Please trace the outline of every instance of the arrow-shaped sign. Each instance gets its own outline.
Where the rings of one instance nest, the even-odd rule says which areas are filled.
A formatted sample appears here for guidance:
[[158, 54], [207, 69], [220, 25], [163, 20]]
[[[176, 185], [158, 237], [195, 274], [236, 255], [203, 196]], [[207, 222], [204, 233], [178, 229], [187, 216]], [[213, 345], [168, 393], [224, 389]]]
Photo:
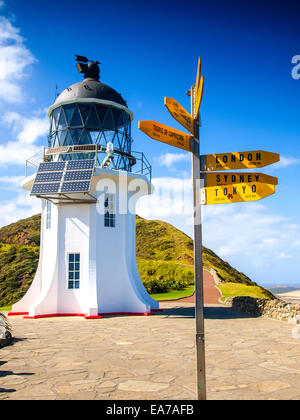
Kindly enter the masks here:
[[164, 99], [164, 103], [170, 113], [173, 117], [175, 119], [184, 127], [191, 133], [194, 134], [194, 121], [195, 121], [191, 115], [175, 100], [172, 98], [165, 97]]
[[160, 123], [153, 121], [138, 121], [138, 128], [146, 134], [153, 139], [157, 140], [182, 149], [188, 151], [192, 151], [192, 143], [191, 145], [192, 136], [178, 130], [169, 127]]
[[197, 73], [195, 87], [194, 93], [195, 95], [195, 102], [194, 100], [195, 106], [195, 118], [198, 119], [201, 104], [203, 95], [204, 83], [204, 76], [201, 76], [201, 57], [199, 57], [198, 62]]
[[212, 173], [201, 173], [200, 177], [203, 181], [204, 187], [223, 186], [234, 184], [243, 183], [262, 183], [276, 185], [278, 184], [278, 178], [272, 176], [257, 172], [257, 173], [250, 172], [244, 173], [246, 172], [216, 172]]
[[230, 153], [225, 153], [206, 155], [201, 156], [201, 171], [213, 171], [228, 170], [249, 169], [260, 168], [277, 162], [281, 159], [279, 154], [266, 151], [259, 150], [257, 151], [236, 152]]
[[257, 183], [242, 183], [238, 184], [234, 184], [223, 186], [213, 186], [205, 188], [201, 188], [201, 204], [208, 205], [213, 204], [217, 204], [234, 203], [241, 202], [256, 201], [269, 196], [275, 193], [275, 185], [271, 184]]

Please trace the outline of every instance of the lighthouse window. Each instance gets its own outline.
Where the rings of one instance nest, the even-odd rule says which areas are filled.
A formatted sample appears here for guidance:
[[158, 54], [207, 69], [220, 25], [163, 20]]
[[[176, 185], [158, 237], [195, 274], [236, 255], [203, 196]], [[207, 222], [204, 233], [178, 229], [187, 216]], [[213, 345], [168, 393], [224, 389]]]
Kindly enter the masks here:
[[105, 194], [104, 203], [104, 226], [107, 227], [115, 227], [115, 194]]
[[69, 254], [68, 255], [68, 289], [79, 289], [80, 285], [80, 254], [78, 253], [71, 253]]
[[51, 202], [47, 201], [46, 202], [46, 229], [50, 229], [51, 227]]

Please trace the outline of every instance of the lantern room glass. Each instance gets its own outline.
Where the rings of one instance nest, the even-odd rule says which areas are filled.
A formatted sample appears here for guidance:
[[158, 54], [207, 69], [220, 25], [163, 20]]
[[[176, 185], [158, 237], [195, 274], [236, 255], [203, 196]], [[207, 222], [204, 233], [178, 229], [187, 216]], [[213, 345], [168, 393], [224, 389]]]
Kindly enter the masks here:
[[[106, 147], [108, 143], [113, 143], [114, 150], [121, 153], [115, 153], [115, 168], [130, 171], [129, 159], [123, 153], [131, 155], [131, 146], [132, 142], [131, 135], [131, 122], [130, 115], [124, 110], [113, 106], [94, 103], [83, 103], [77, 102], [72, 104], [65, 104], [54, 109], [51, 115], [51, 121], [49, 137], [49, 147], [53, 148], [62, 146], [79, 145], [95, 144]], [[94, 157], [93, 153], [87, 154], [60, 155], [60, 159], [85, 159]]]

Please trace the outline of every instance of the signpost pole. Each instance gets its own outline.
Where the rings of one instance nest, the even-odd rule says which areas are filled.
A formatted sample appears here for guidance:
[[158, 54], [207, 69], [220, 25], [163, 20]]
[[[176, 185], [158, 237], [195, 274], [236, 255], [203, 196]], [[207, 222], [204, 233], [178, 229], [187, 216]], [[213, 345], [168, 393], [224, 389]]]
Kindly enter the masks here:
[[[192, 170], [193, 192], [194, 218], [194, 257], [195, 279], [195, 307], [196, 329], [196, 344], [197, 366], [197, 384], [198, 400], [206, 400], [206, 386], [205, 363], [205, 347], [204, 324], [204, 310], [203, 287], [203, 272], [202, 249], [202, 230], [201, 215], [200, 192], [200, 154], [199, 117], [195, 122], [194, 149], [192, 155]], [[192, 86], [191, 91], [191, 115], [195, 117], [195, 86]]]

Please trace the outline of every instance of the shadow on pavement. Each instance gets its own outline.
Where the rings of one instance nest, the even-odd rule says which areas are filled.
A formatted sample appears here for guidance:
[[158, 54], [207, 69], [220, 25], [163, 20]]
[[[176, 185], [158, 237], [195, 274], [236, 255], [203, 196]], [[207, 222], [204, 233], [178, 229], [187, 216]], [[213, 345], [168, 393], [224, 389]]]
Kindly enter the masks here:
[[[204, 307], [204, 315], [205, 319], [228, 319], [249, 318], [253, 318], [255, 317], [242, 312], [234, 310], [231, 307], [217, 306]], [[185, 318], [195, 318], [195, 307], [174, 307], [172, 308], [163, 308], [163, 311], [156, 313], [156, 316], [173, 316]]]
[[[0, 370], [0, 379], [10, 376], [31, 376], [35, 374], [33, 373], [24, 372], [20, 373], [16, 373], [12, 371], [8, 370]], [[16, 392], [16, 389], [14, 389], [4, 388], [0, 387], [0, 394]], [[7, 363], [7, 361], [0, 361], [0, 366], [1, 366]]]

